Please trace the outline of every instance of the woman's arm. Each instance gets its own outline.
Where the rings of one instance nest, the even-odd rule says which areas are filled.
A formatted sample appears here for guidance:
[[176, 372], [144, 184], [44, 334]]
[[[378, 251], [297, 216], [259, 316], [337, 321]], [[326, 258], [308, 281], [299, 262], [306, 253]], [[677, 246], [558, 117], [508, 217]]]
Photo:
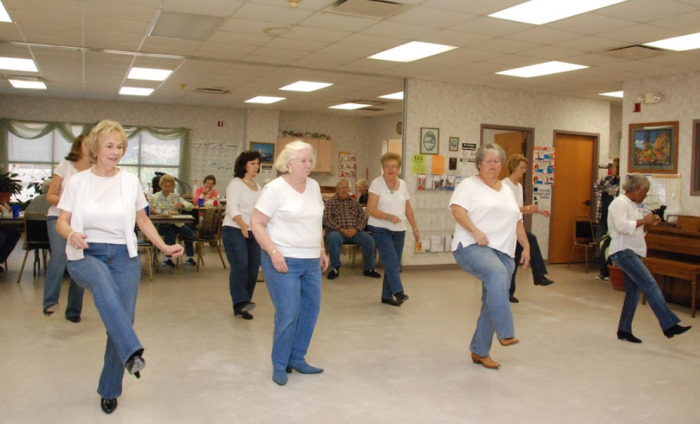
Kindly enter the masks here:
[[398, 216], [392, 215], [386, 212], [382, 211], [377, 208], [378, 204], [379, 196], [375, 193], [369, 193], [367, 208], [368, 213], [373, 217], [377, 219], [384, 220], [388, 220], [393, 223], [398, 223], [402, 220]]
[[523, 267], [528, 267], [530, 260], [530, 248], [529, 243], [526, 232], [524, 228], [523, 221], [519, 219], [516, 229], [516, 235], [518, 242], [521, 246], [523, 250], [522, 251], [520, 263]]
[[85, 240], [88, 236], [81, 232], [75, 231], [72, 229], [70, 225], [72, 213], [61, 209], [57, 222], [57, 231], [62, 237], [66, 239], [68, 244], [75, 248], [82, 249], [86, 249], [88, 246]]
[[250, 227], [258, 244], [268, 253], [275, 268], [278, 272], [287, 272], [288, 270], [285, 259], [281, 252], [278, 251], [265, 229], [266, 226], [271, 218], [262, 213], [258, 209], [254, 209], [251, 218], [251, 225]]
[[156, 247], [167, 255], [171, 255], [177, 257], [182, 255], [184, 251], [183, 246], [179, 244], [170, 245], [166, 244], [149, 218], [145, 213], [144, 209], [136, 211], [136, 223], [138, 227], [143, 233]]
[[416, 223], [414, 213], [411, 205], [409, 200], [406, 200], [405, 211], [406, 216], [413, 230], [414, 238], [416, 242], [420, 242], [420, 233]]
[[452, 204], [450, 208], [454, 217], [458, 224], [464, 228], [472, 234], [479, 245], [485, 246], [489, 244], [488, 237], [474, 225], [468, 215], [468, 211], [463, 207], [457, 204]]
[[57, 206], [60, 199], [60, 192], [63, 179], [60, 175], [54, 173], [52, 177], [48, 192], [47, 193], [46, 199], [52, 206]]

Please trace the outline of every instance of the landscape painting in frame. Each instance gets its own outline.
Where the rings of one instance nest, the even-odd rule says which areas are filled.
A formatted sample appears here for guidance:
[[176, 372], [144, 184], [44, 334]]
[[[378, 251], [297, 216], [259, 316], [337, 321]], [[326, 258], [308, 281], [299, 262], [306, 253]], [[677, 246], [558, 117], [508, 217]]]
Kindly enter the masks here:
[[629, 159], [628, 172], [671, 174], [677, 173], [678, 163], [678, 121], [667, 122], [636, 124], [629, 124]]

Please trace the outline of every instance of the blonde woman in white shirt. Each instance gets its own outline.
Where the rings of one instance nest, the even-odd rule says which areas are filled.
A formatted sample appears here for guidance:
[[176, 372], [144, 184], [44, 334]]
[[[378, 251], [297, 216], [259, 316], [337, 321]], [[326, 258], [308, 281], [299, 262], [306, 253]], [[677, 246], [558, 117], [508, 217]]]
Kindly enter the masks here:
[[323, 369], [309, 365], [305, 358], [319, 313], [321, 297], [321, 272], [328, 268], [329, 260], [323, 247], [322, 230], [322, 220], [324, 208], [319, 184], [309, 177], [316, 161], [310, 144], [298, 140], [287, 144], [276, 160], [275, 167], [282, 175], [265, 185], [251, 217], [251, 228], [256, 239], [262, 248], [262, 265], [267, 287], [275, 309], [272, 355], [273, 371], [272, 381], [280, 385], [287, 384], [287, 373], [295, 370], [304, 374], [319, 374]]
[[691, 326], [679, 326], [680, 319], [670, 310], [656, 281], [644, 264], [642, 258], [646, 256], [645, 227], [658, 225], [660, 217], [651, 213], [644, 215], [637, 205], [643, 202], [650, 187], [649, 179], [640, 174], [630, 174], [622, 186], [625, 192], [613, 200], [609, 206], [607, 222], [611, 240], [609, 248], [609, 256], [615, 265], [622, 269], [624, 275], [625, 297], [617, 331], [617, 339], [637, 343], [643, 342], [632, 334], [632, 323], [640, 296], [644, 293], [666, 337], [670, 338], [683, 333], [691, 328]]
[[235, 162], [234, 169], [234, 178], [228, 185], [226, 195], [226, 212], [223, 223], [222, 232], [222, 239], [231, 269], [229, 275], [229, 287], [233, 305], [234, 316], [239, 316], [247, 320], [253, 319], [253, 315], [249, 311], [255, 307], [255, 303], [251, 301], [257, 280], [258, 271], [260, 267], [260, 247], [250, 229], [250, 218], [256, 203], [261, 193], [261, 187], [253, 180], [258, 173], [262, 156], [259, 151], [245, 151], [239, 155]]
[[58, 207], [61, 211], [57, 223], [57, 232], [66, 239], [67, 269], [76, 283], [92, 292], [95, 304], [107, 331], [107, 342], [103, 368], [97, 391], [101, 398], [102, 411], [110, 415], [117, 407], [117, 399], [121, 394], [124, 369], [138, 378], [145, 364], [142, 354], [144, 350], [133, 328], [136, 302], [141, 273], [141, 268], [134, 228], [136, 224], [146, 237], [164, 253], [177, 256], [182, 254], [183, 248], [179, 245], [166, 245], [144, 211], [147, 204], [141, 185], [136, 176], [120, 170], [117, 166], [127, 148], [127, 138], [122, 127], [118, 122], [106, 120], [97, 124], [90, 133], [87, 142], [92, 168], [74, 175], [70, 180], [60, 199]]

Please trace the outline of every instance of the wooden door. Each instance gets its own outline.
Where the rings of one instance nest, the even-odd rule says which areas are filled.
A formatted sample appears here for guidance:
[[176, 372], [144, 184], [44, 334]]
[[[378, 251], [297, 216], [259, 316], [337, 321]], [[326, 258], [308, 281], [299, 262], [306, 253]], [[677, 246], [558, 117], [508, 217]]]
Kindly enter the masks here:
[[525, 146], [525, 133], [520, 131], [513, 132], [496, 133], [494, 137], [495, 142], [505, 150], [506, 158], [506, 163], [503, 164], [502, 170], [499, 175], [499, 179], [503, 179], [509, 175], [507, 167], [507, 161], [513, 154], [525, 154], [524, 144]]
[[[550, 263], [567, 263], [574, 241], [574, 220], [576, 216], [591, 216], [591, 209], [593, 197], [593, 184], [594, 154], [597, 141], [597, 136], [567, 134], [559, 133], [555, 135], [555, 180], [552, 192], [552, 209], [548, 257]], [[573, 261], [582, 262], [584, 257], [582, 249], [577, 249]]]

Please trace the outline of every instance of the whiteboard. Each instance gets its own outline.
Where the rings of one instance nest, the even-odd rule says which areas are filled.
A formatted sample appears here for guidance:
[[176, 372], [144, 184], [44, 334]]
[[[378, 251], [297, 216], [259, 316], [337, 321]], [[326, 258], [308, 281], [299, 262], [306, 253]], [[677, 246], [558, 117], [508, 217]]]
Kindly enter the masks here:
[[233, 177], [234, 171], [235, 161], [239, 153], [239, 148], [238, 144], [230, 144], [213, 141], [190, 141], [191, 174], [193, 191], [201, 184], [206, 175], [214, 175], [217, 181], [216, 188], [220, 197], [225, 197], [227, 185]]

